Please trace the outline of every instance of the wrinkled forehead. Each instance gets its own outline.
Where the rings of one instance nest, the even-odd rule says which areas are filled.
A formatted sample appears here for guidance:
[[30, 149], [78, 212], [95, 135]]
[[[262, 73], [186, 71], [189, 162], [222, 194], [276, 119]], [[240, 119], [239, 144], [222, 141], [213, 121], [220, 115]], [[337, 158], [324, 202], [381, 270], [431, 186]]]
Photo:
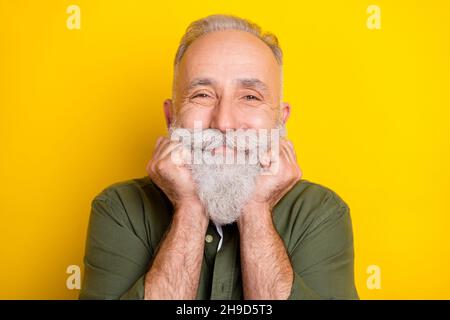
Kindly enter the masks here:
[[274, 91], [279, 90], [281, 79], [281, 68], [270, 48], [262, 41], [255, 36], [247, 32], [231, 30], [208, 33], [194, 41], [187, 49], [177, 68], [177, 75], [182, 86], [186, 86], [195, 79], [202, 78], [213, 79], [217, 84], [226, 85], [236, 83], [241, 79], [255, 79], [265, 83], [270, 90]]

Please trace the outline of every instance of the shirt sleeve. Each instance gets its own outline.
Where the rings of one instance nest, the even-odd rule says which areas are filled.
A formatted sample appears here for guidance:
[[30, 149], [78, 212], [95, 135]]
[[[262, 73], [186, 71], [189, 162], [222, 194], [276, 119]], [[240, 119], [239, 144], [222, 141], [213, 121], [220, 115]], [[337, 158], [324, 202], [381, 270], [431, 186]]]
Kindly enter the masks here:
[[359, 299], [354, 283], [354, 256], [352, 226], [348, 206], [330, 190], [323, 198], [319, 206], [315, 207], [311, 215], [315, 217], [309, 222], [293, 250], [289, 253], [294, 273], [293, 285], [289, 299]]
[[127, 212], [121, 204], [120, 197], [116, 194], [109, 192], [97, 196], [92, 203], [91, 213], [89, 222], [84, 261], [84, 277], [79, 299], [144, 299], [144, 280], [152, 254], [151, 250], [142, 238], [136, 234]]

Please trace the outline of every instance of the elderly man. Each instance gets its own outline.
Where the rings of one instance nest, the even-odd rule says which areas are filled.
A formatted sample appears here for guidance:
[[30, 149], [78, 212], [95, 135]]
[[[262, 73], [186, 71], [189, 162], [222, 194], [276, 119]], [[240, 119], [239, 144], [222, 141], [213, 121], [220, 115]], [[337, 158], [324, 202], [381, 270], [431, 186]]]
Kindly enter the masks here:
[[[147, 167], [148, 177], [115, 184], [104, 190], [93, 200], [86, 247], [85, 274], [80, 299], [357, 299], [353, 269], [354, 258], [352, 229], [348, 206], [332, 190], [302, 179], [292, 143], [285, 139], [283, 130], [290, 113], [290, 105], [282, 101], [282, 52], [274, 35], [262, 33], [258, 26], [246, 20], [232, 16], [214, 15], [192, 22], [182, 39], [175, 58], [172, 99], [164, 101], [164, 111], [171, 135], [157, 139], [153, 156]], [[242, 150], [244, 162], [218, 163], [218, 155], [230, 155], [233, 161]], [[252, 130], [259, 132], [249, 138], [240, 148], [235, 141], [239, 135]], [[180, 130], [199, 139], [199, 143], [173, 138]], [[192, 155], [198, 151], [202, 155], [210, 155], [213, 161], [193, 161]], [[251, 138], [264, 136], [267, 143], [250, 144]], [[257, 152], [256, 163], [248, 161]], [[225, 139], [211, 139], [226, 135]], [[276, 133], [264, 135], [269, 130]]]

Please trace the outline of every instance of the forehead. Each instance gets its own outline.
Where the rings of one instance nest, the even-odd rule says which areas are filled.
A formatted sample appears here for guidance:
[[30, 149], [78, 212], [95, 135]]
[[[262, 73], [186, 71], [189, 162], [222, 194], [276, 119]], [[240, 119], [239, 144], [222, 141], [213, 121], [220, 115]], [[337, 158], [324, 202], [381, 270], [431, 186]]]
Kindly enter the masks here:
[[255, 36], [247, 32], [230, 30], [207, 33], [193, 42], [186, 51], [178, 66], [179, 76], [184, 82], [188, 82], [195, 78], [209, 78], [216, 79], [217, 82], [232, 81], [245, 78], [258, 79], [264, 82], [269, 86], [277, 86], [281, 80], [280, 77], [280, 67], [277, 62], [271, 49], [261, 40]]

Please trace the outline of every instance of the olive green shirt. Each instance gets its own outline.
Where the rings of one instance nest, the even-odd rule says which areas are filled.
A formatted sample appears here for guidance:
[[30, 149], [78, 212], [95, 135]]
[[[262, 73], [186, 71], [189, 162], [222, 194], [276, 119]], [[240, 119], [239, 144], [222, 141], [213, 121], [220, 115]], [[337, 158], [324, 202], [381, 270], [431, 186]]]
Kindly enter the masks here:
[[[115, 184], [102, 191], [93, 201], [87, 237], [84, 265], [84, 278], [79, 299], [144, 299], [144, 280], [158, 246], [170, 224], [173, 212], [173, 208], [167, 197], [149, 178], [145, 177]], [[273, 210], [273, 223], [284, 243], [294, 271], [294, 278], [289, 299], [359, 299], [354, 283], [354, 254], [352, 228], [348, 205], [330, 189], [302, 179], [283, 197]], [[221, 248], [217, 250], [221, 238], [214, 224], [210, 222], [205, 237], [205, 249], [197, 295], [198, 299], [243, 299], [239, 243], [239, 234], [236, 223], [222, 227], [223, 236]]]

